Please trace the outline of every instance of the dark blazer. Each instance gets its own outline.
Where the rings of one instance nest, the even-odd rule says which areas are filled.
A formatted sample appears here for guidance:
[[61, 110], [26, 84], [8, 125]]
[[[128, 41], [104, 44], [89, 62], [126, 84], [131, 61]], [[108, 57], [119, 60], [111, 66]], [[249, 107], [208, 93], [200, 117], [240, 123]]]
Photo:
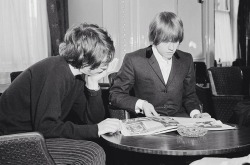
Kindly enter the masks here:
[[[122, 66], [114, 80], [114, 83], [110, 90], [110, 98], [111, 104], [117, 107], [126, 109], [131, 112], [135, 112], [135, 105], [138, 99], [146, 100], [154, 106], [157, 112], [164, 115], [175, 116], [179, 113], [186, 113], [189, 115], [193, 109], [199, 109], [199, 102], [196, 94], [195, 87], [195, 77], [193, 61], [191, 54], [187, 53], [177, 50], [173, 56], [172, 60], [172, 67], [167, 84], [165, 84], [159, 65], [154, 55], [152, 50], [152, 46], [142, 49], [136, 51], [125, 55], [124, 60]], [[133, 88], [135, 96], [129, 95], [129, 91]]]

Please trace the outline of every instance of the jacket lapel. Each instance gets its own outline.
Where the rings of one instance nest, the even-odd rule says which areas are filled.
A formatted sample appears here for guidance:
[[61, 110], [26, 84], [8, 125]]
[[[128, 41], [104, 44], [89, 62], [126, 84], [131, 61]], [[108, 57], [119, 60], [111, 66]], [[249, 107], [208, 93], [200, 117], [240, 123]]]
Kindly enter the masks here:
[[146, 50], [146, 56], [148, 59], [149, 65], [151, 66], [155, 73], [159, 78], [161, 82], [165, 85], [165, 83], [162, 75], [161, 70], [157, 61], [154, 55], [153, 56], [152, 46], [149, 46]]
[[181, 64], [180, 63], [179, 57], [180, 58], [177, 52], [175, 52], [173, 56], [172, 63], [171, 71], [167, 82], [166, 87], [168, 87], [171, 83], [173, 79], [177, 74], [178, 76], [178, 72], [180, 71]]

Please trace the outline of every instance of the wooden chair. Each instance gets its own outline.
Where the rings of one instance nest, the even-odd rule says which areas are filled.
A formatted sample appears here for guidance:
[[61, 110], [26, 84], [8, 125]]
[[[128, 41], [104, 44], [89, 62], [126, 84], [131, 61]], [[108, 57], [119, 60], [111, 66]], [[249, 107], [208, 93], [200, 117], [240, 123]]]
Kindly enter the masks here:
[[7, 135], [0, 136], [0, 164], [9, 165], [54, 165], [55, 163], [49, 153], [46, 147], [45, 141], [43, 137], [40, 133], [34, 132], [31, 132], [27, 133], [23, 133]]

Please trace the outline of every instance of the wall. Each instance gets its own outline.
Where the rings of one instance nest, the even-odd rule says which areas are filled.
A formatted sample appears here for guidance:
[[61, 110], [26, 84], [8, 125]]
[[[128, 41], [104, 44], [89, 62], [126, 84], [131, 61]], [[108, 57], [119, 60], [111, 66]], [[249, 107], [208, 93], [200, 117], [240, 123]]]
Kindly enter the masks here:
[[[158, 12], [163, 11], [171, 11], [176, 13], [177, 7], [176, 0], [159, 0], [155, 1], [151, 0], [105, 0], [105, 3], [103, 3], [103, 9], [104, 13], [103, 18], [103, 25], [110, 31], [111, 35], [115, 42], [116, 52], [116, 57], [120, 59], [117, 71], [121, 65], [123, 58], [126, 53], [131, 52], [138, 49], [146, 47], [149, 45], [148, 38], [148, 29], [149, 23]], [[109, 10], [112, 8], [114, 10]]]
[[202, 53], [201, 23], [201, 4], [196, 0], [123, 0], [69, 0], [69, 24], [71, 25], [78, 22], [85, 21], [103, 26], [108, 30], [114, 40], [118, 56], [122, 59], [126, 52], [130, 52], [148, 45], [147, 35], [149, 22], [151, 21], [155, 14], [161, 11], [171, 11], [176, 13], [183, 19], [185, 33], [183, 42], [180, 46], [180, 50], [186, 51], [192, 54], [195, 61], [204, 61], [205, 59]]
[[69, 17], [69, 26], [71, 26], [74, 24], [80, 23], [84, 22], [97, 24], [100, 26], [102, 26], [103, 22], [103, 9], [102, 4], [103, 0], [69, 0], [68, 3], [69, 11], [68, 9]]
[[202, 42], [202, 4], [195, 0], [124, 0], [69, 0], [69, 24], [71, 25], [76, 22], [80, 22], [83, 20], [88, 22], [95, 23], [106, 28], [113, 38], [116, 49], [116, 57], [120, 59], [117, 70], [120, 68], [124, 55], [129, 52], [145, 47], [149, 45], [148, 38], [148, 27], [149, 23], [158, 12], [163, 11], [171, 11], [180, 16], [184, 24], [184, 39], [179, 48], [181, 50], [191, 53], [195, 61], [206, 61], [206, 54], [202, 51], [204, 45]]
[[199, 4], [197, 0], [188, 0], [188, 4], [186, 0], [178, 0], [178, 14], [181, 18], [183, 22], [184, 26], [184, 39], [179, 48], [184, 51], [191, 53], [193, 55], [194, 61], [205, 61], [205, 57], [203, 56], [202, 49], [202, 35], [201, 37], [202, 31], [202, 24], [201, 19], [202, 21], [202, 16], [201, 11], [202, 5], [200, 2]]

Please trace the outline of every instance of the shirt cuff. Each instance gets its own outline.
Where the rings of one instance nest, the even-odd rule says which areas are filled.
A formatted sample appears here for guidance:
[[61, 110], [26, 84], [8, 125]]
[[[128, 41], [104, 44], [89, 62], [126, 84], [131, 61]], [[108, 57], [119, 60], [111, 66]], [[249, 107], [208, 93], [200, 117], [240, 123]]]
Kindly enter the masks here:
[[145, 100], [138, 99], [138, 100], [135, 105], [135, 112], [138, 113], [143, 113], [142, 106], [145, 101]]
[[196, 109], [195, 109], [191, 111], [190, 116], [192, 119], [196, 114], [200, 114], [200, 111]]

